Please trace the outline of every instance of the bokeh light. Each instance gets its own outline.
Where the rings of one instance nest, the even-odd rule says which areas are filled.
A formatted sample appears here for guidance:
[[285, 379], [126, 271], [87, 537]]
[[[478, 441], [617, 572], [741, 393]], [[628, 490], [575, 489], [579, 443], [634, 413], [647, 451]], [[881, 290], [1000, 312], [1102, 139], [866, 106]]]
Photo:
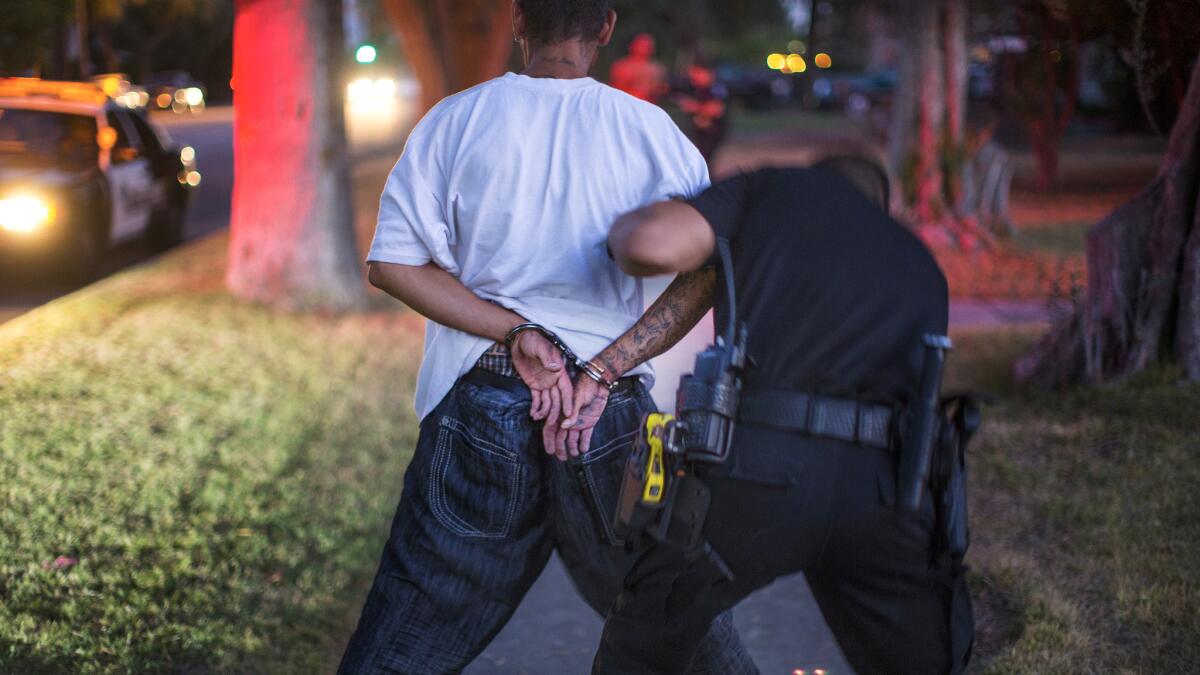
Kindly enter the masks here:
[[369, 44], [364, 44], [357, 49], [355, 55], [356, 62], [365, 64], [372, 63], [376, 60], [377, 55], [377, 51], [375, 47]]

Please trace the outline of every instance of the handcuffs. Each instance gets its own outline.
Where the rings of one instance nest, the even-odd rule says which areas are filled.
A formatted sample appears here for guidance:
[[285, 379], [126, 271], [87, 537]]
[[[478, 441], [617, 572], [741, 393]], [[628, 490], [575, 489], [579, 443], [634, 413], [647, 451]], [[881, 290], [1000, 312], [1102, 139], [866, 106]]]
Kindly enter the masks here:
[[610, 381], [603, 376], [608, 370], [592, 361], [585, 361], [566, 345], [557, 334], [541, 325], [533, 322], [525, 322], [513, 327], [504, 338], [504, 342], [511, 355], [514, 343], [521, 333], [532, 330], [539, 333], [554, 345], [573, 366], [593, 380], [610, 391], [614, 390], [618, 385], [617, 381]]

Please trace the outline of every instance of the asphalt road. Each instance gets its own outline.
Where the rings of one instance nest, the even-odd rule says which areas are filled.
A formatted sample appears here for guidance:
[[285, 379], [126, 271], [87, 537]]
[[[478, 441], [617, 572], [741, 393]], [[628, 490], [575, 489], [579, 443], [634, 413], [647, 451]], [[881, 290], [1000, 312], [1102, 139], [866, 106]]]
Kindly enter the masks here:
[[[163, 126], [174, 141], [196, 148], [198, 168], [203, 176], [195, 198], [187, 213], [185, 239], [192, 240], [228, 226], [233, 178], [232, 116], [229, 108], [213, 108], [198, 116], [153, 115], [151, 119]], [[52, 280], [17, 277], [0, 279], [0, 324], [33, 308], [79, 289], [81, 285]], [[106, 276], [154, 258], [158, 253], [142, 242], [131, 242], [114, 249], [101, 269], [101, 277]]]

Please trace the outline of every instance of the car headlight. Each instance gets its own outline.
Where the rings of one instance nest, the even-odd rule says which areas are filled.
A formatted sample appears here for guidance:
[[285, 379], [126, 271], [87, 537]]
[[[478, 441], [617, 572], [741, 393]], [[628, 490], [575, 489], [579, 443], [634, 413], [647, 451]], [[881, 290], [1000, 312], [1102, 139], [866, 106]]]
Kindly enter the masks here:
[[49, 223], [55, 217], [54, 205], [36, 196], [24, 195], [8, 197], [0, 200], [0, 229], [15, 232], [32, 232]]

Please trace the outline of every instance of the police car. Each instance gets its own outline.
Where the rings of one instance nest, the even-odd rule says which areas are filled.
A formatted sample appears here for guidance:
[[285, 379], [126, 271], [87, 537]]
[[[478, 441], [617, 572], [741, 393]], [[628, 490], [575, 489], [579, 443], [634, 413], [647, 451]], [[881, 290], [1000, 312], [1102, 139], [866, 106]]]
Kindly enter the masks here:
[[164, 132], [139, 114], [113, 101], [96, 83], [54, 82], [28, 78], [0, 78], [0, 258], [6, 266], [27, 262], [41, 267], [48, 263], [68, 276], [89, 277], [113, 246], [142, 237], [163, 248], [181, 240], [184, 214], [191, 191], [200, 181], [193, 148], [174, 145]]

